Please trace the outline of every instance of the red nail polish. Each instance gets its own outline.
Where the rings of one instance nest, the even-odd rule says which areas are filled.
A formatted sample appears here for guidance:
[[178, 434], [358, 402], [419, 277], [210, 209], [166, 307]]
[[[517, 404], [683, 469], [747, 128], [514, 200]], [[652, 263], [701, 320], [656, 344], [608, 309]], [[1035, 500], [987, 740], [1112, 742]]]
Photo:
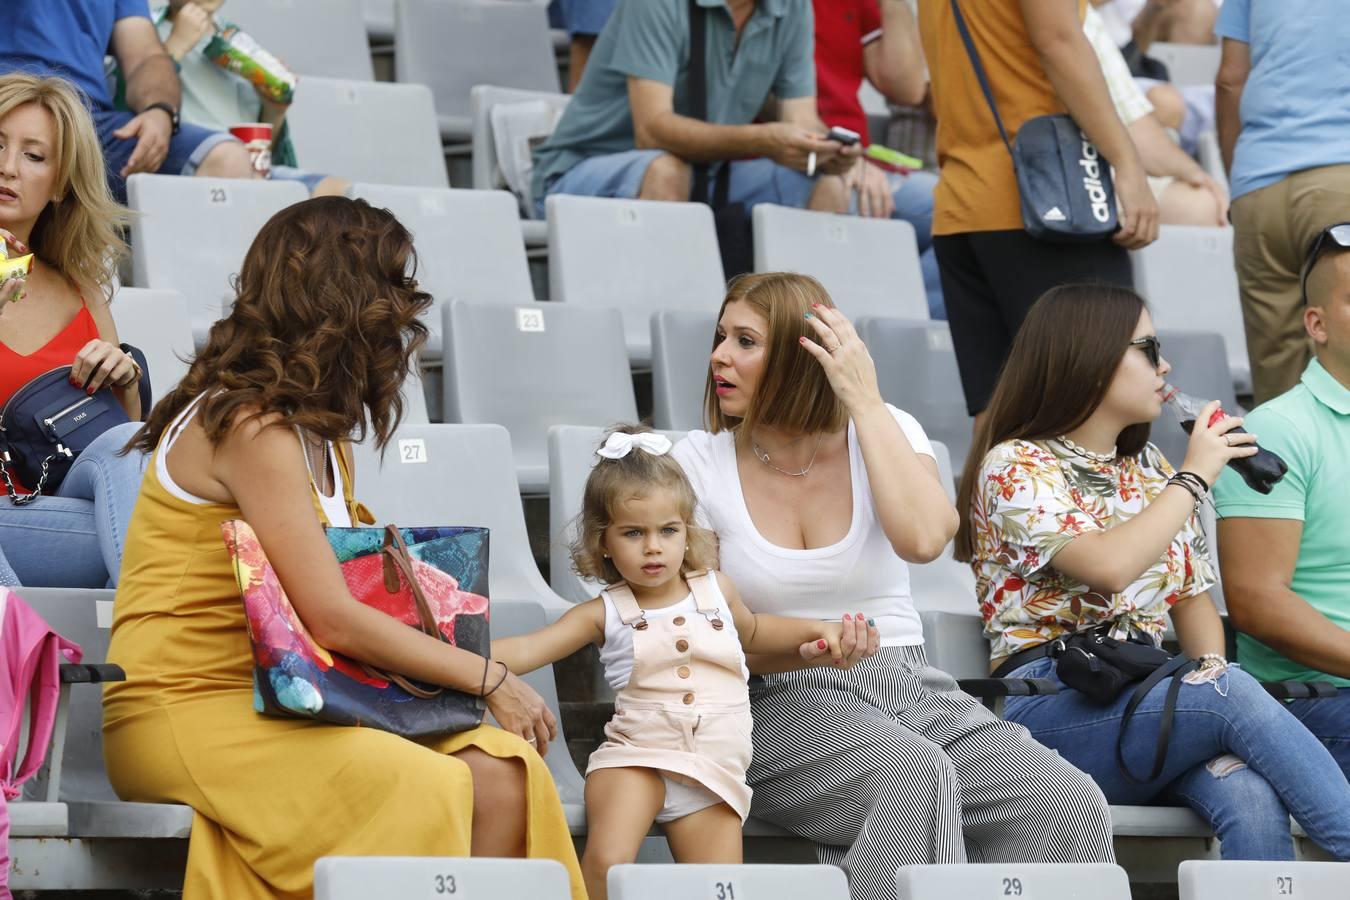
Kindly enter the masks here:
[[805, 336], [800, 336], [799, 339], [799, 343], [804, 344], [805, 344], [807, 340]]
[[845, 613], [843, 617], [843, 619], [847, 621], [851, 621], [851, 617], [849, 613]]
[[818, 640], [817, 645], [818, 649], [824, 650], [828, 646], [826, 640], [820, 639], [822, 640]]
[[95, 393], [95, 388], [91, 387], [87, 388], [86, 390], [87, 394], [91, 396]]
[[813, 309], [814, 308], [818, 308], [822, 305], [817, 302], [812, 304]]

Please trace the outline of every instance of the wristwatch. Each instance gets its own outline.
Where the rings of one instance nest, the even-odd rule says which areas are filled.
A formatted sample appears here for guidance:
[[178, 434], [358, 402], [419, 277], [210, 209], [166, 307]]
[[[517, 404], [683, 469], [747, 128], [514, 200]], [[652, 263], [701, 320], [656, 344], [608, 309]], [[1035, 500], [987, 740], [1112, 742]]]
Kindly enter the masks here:
[[157, 109], [165, 111], [170, 117], [172, 128], [171, 135], [175, 135], [179, 132], [180, 124], [180, 115], [178, 110], [171, 104], [167, 102], [162, 101], [150, 104], [141, 111], [143, 113], [150, 110]]

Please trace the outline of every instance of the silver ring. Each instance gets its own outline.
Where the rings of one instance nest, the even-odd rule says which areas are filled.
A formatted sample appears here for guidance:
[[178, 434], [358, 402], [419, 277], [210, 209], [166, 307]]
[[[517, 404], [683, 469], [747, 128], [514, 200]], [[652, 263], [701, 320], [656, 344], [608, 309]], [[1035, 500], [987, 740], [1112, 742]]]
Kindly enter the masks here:
[[1225, 441], [1227, 446], [1231, 448], [1232, 446], [1231, 441], [1231, 437], [1228, 433], [1224, 435]]
[[532, 745], [537, 745], [537, 737], [531, 737], [526, 739], [526, 742]]

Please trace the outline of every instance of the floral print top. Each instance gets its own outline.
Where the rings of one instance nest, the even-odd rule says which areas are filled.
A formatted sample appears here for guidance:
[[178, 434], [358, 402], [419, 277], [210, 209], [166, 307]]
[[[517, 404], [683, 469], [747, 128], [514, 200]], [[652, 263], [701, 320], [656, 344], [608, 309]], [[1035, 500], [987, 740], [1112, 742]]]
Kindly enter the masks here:
[[1169, 605], [1205, 591], [1216, 582], [1205, 537], [1194, 515], [1167, 548], [1167, 552], [1123, 592], [1105, 596], [1052, 567], [1053, 556], [1076, 536], [1120, 525], [1138, 513], [1162, 491], [1174, 470], [1152, 443], [1136, 457], [1101, 464], [1076, 456], [1055, 441], [1011, 440], [994, 446], [984, 459], [972, 503], [976, 588], [993, 662], [1062, 635], [1116, 619], [1160, 643]]

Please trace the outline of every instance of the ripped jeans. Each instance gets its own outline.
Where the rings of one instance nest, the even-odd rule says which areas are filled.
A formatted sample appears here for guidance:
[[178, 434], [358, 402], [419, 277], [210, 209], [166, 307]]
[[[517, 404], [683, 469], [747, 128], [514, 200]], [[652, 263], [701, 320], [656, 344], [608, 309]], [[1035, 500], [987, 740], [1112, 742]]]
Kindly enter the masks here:
[[[1166, 764], [1157, 782], [1141, 785], [1126, 779], [1117, 766], [1116, 750], [1123, 710], [1133, 692], [1132, 685], [1112, 705], [1100, 706], [1064, 686], [1055, 675], [1055, 660], [1042, 658], [1013, 671], [1009, 677], [1052, 679], [1062, 687], [1059, 695], [1007, 699], [1003, 716], [1027, 727], [1035, 738], [1093, 777], [1111, 804], [1187, 804], [1211, 824], [1222, 843], [1221, 852], [1224, 859], [1290, 860], [1295, 854], [1288, 821], [1291, 813], [1313, 840], [1337, 859], [1350, 859], [1350, 784], [1329, 751], [1281, 704], [1269, 696], [1257, 681], [1238, 668], [1230, 668], [1224, 697], [1211, 684], [1181, 685]], [[1170, 679], [1163, 680], [1149, 694], [1130, 718], [1123, 747], [1126, 760], [1134, 774], [1146, 774], [1152, 767], [1162, 707]]]

